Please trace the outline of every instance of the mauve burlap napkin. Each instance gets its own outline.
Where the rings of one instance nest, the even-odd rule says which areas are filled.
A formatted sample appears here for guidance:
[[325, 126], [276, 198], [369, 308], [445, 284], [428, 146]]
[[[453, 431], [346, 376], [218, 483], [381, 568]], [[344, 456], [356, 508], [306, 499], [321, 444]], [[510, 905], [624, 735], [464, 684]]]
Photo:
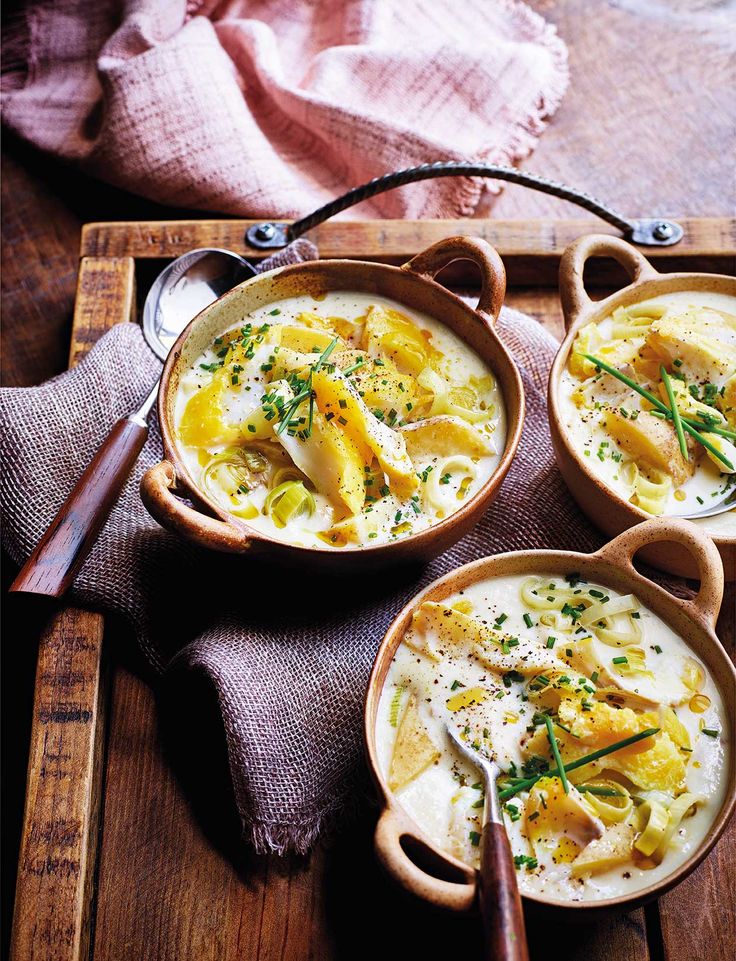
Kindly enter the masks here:
[[[499, 496], [475, 530], [423, 571], [383, 572], [356, 582], [263, 566], [260, 562], [202, 551], [162, 530], [143, 508], [138, 492], [142, 472], [162, 458], [161, 442], [155, 424], [136, 467], [99, 540], [75, 582], [73, 596], [78, 601], [126, 616], [149, 662], [175, 685], [193, 677], [212, 686], [222, 714], [235, 797], [245, 836], [258, 850], [307, 851], [323, 828], [354, 802], [362, 790], [361, 729], [362, 705], [368, 674], [378, 645], [391, 618], [417, 590], [449, 570], [484, 555], [522, 548], [595, 549], [602, 540], [578, 511], [554, 465], [546, 415], [545, 388], [556, 343], [532, 318], [504, 309], [498, 329], [521, 369], [527, 401], [526, 423], [517, 456]], [[3, 469], [0, 488], [4, 546], [18, 563], [25, 560], [114, 421], [138, 404], [161, 369], [135, 325], [124, 324], [108, 333], [77, 368], [38, 387], [0, 390]], [[311, 245], [299, 241], [296, 258], [310, 257]], [[184, 698], [183, 711], [194, 712], [198, 705]]]

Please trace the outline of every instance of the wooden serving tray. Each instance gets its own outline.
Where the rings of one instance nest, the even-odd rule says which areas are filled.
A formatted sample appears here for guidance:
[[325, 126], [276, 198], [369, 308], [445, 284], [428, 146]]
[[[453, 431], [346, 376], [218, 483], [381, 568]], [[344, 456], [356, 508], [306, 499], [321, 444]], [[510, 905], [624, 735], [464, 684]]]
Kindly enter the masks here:
[[[102, 616], [69, 606], [55, 612], [40, 639], [23, 834], [19, 862], [11, 954], [14, 961], [206, 961], [352, 958], [393, 954], [399, 925], [413, 924], [413, 956], [438, 957], [464, 943], [474, 957], [478, 925], [431, 914], [423, 905], [403, 905], [377, 873], [362, 833], [328, 851], [320, 845], [310, 859], [247, 858], [234, 849], [227, 856], [202, 830], [161, 748], [152, 691], [137, 675], [108, 657]], [[532, 960], [564, 950], [568, 961], [684, 961], [706, 956], [712, 961], [731, 961], [734, 866], [726, 851], [734, 836], [733, 824], [703, 865], [684, 883], [652, 905], [593, 928], [562, 929], [549, 922], [529, 926]], [[323, 224], [310, 235], [323, 255], [400, 263], [442, 237], [463, 233], [487, 238], [501, 252], [509, 274], [508, 304], [535, 316], [558, 340], [564, 331], [555, 282], [560, 255], [568, 243], [585, 233], [616, 233], [599, 221], [442, 221], [342, 221]], [[136, 278], [143, 292], [164, 260], [198, 246], [223, 246], [262, 259], [243, 242], [250, 220], [92, 223], [84, 228], [69, 363], [74, 366], [110, 326], [137, 318]], [[736, 250], [736, 221], [728, 219], [684, 219], [685, 237], [678, 246], [643, 251], [661, 271], [685, 270], [733, 273]], [[586, 280], [591, 288], [623, 283], [623, 274], [609, 261], [593, 262]], [[734, 586], [729, 587], [719, 623], [719, 637], [734, 654]], [[465, 265], [442, 275], [443, 282], [473, 284]], [[376, 941], [373, 898], [386, 915], [379, 927], [390, 940]], [[350, 912], [349, 935], [335, 918], [343, 910]]]

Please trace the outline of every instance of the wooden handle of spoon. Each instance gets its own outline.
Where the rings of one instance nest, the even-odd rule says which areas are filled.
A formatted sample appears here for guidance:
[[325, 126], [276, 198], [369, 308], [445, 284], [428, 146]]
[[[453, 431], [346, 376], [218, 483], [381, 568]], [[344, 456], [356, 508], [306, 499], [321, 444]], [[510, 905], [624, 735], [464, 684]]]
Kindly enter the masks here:
[[126, 417], [117, 421], [37, 546], [22, 568], [9, 590], [59, 597], [68, 589], [94, 544], [142, 449], [148, 434], [148, 427], [140, 420]]
[[479, 904], [484, 930], [487, 959], [497, 961], [529, 961], [523, 914], [511, 849], [504, 825], [489, 821], [484, 827], [481, 842], [481, 865], [479, 877]]

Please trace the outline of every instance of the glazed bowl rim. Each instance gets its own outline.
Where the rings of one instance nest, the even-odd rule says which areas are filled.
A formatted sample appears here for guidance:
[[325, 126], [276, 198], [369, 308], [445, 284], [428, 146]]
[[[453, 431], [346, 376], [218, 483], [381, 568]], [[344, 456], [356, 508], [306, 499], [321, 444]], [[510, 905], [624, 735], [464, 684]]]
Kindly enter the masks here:
[[[601, 478], [574, 445], [561, 413], [559, 395], [563, 374], [577, 333], [588, 324], [597, 322], [609, 314], [615, 307], [640, 302], [632, 294], [645, 285], [671, 284], [675, 280], [679, 286], [669, 293], [688, 292], [688, 281], [725, 281], [734, 287], [733, 294], [736, 298], [736, 278], [729, 275], [692, 272], [661, 273], [652, 267], [652, 270], [601, 300], [592, 302], [588, 308], [580, 311], [568, 328], [553, 360], [548, 381], [548, 418], [555, 429], [567, 453], [572, 459], [577, 468], [594, 484], [600, 496], [609, 500], [626, 512], [634, 524], [641, 523], [654, 517], [627, 501]], [[708, 534], [715, 543], [727, 547], [736, 546], [736, 535]], [[661, 515], [674, 518], [676, 515]]]
[[[517, 451], [523, 429], [525, 413], [525, 395], [520, 372], [510, 352], [501, 339], [496, 328], [497, 319], [472, 306], [430, 276], [408, 270], [406, 265], [398, 266], [344, 258], [324, 258], [276, 267], [253, 276], [224, 294], [197, 314], [185, 327], [171, 348], [163, 368], [157, 403], [157, 410], [162, 438], [164, 458], [172, 464], [176, 473], [177, 483], [196, 503], [224, 522], [244, 531], [252, 542], [286, 549], [295, 555], [303, 557], [309, 555], [346, 556], [388, 554], [398, 546], [423, 546], [441, 535], [459, 521], [480, 510], [501, 484], [512, 464]], [[512, 407], [507, 391], [501, 391], [504, 407], [506, 433], [504, 447], [492, 472], [470, 499], [453, 513], [426, 528], [393, 541], [336, 548], [301, 545], [271, 536], [229, 513], [208, 496], [194, 481], [181, 454], [167, 414], [167, 401], [172, 388], [171, 379], [184, 345], [204, 318], [226, 302], [237, 299], [243, 290], [274, 279], [284, 272], [318, 270], [326, 264], [341, 270], [359, 268], [406, 277], [410, 283], [419, 281], [432, 287], [437, 294], [459, 307], [480, 326], [483, 336], [489, 339], [494, 351], [494, 362], [506, 366], [508, 375], [514, 384], [519, 403]], [[471, 351], [477, 353], [462, 336], [434, 314], [424, 311], [436, 322], [459, 338]], [[331, 287], [329, 291], [356, 290], [348, 284], [344, 287]], [[498, 383], [497, 371], [484, 359]], [[390, 298], [403, 305], [398, 298]]]

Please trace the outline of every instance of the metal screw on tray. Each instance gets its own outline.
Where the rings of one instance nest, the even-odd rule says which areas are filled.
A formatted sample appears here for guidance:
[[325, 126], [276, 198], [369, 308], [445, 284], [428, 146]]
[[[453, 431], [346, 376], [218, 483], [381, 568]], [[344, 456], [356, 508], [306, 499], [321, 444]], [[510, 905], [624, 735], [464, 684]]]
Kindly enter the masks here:
[[[11, 586], [10, 591], [61, 597], [68, 589], [89, 553], [108, 517], [148, 437], [148, 417], [157, 397], [159, 380], [137, 410], [117, 421]], [[148, 345], [157, 357], [163, 361], [180, 333], [199, 312], [229, 290], [256, 274], [255, 269], [235, 252], [214, 248], [200, 248], [178, 257], [160, 273], [148, 293], [143, 310], [143, 332]]]
[[665, 221], [661, 221], [654, 226], [653, 233], [658, 240], [666, 240], [671, 238], [674, 232], [674, 228], [672, 224]]
[[275, 226], [271, 223], [262, 223], [255, 228], [255, 234], [259, 240], [267, 241], [273, 238], [276, 232]]

